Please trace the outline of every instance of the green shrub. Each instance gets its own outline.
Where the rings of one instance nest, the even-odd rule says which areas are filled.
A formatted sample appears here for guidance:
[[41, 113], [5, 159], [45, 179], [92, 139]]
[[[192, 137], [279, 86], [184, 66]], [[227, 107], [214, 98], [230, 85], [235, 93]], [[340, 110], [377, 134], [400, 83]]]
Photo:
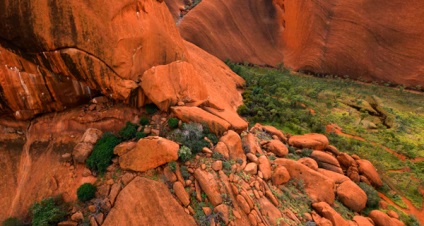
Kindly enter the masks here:
[[141, 132], [136, 132], [136, 136], [135, 136], [137, 140], [141, 139], [146, 137], [148, 135], [146, 133], [139, 131]]
[[179, 120], [176, 118], [169, 118], [168, 121], [168, 126], [172, 129], [178, 128]]
[[182, 177], [186, 180], [189, 179], [190, 175], [186, 166], [181, 166], [180, 169]]
[[176, 172], [177, 163], [174, 161], [172, 161], [168, 163], [168, 165], [170, 169], [172, 172]]
[[3, 221], [2, 225], [5, 226], [22, 226], [24, 225], [18, 218], [14, 217], [10, 217], [8, 218], [4, 221]]
[[96, 171], [100, 173], [105, 173], [106, 169], [110, 164], [113, 157], [113, 151], [114, 147], [120, 143], [120, 139], [113, 134], [109, 132], [107, 132], [103, 134], [103, 135], [97, 142], [95, 145], [91, 154], [86, 161], [86, 164], [91, 170]]
[[378, 192], [371, 186], [365, 183], [361, 182], [360, 181], [359, 186], [366, 194], [368, 199], [367, 198], [367, 202], [366, 206], [369, 208], [373, 208], [378, 207], [379, 201], [380, 201], [380, 197], [378, 196]]
[[179, 149], [178, 154], [179, 158], [182, 162], [186, 162], [187, 161], [192, 157], [192, 153], [189, 147], [185, 146], [183, 146]]
[[181, 129], [177, 129], [172, 132], [168, 138], [176, 141], [187, 147], [191, 150], [192, 154], [196, 154], [202, 151], [203, 147], [208, 147], [210, 146], [209, 142], [204, 139], [204, 137], [208, 135], [204, 133], [208, 131], [209, 130], [204, 130], [204, 128], [201, 124], [195, 123], [184, 123]]
[[67, 215], [64, 208], [61, 204], [62, 200], [57, 198], [50, 197], [39, 202], [34, 203], [31, 208], [32, 216], [32, 225], [35, 226], [44, 226], [55, 225], [61, 221], [65, 220]]
[[147, 104], [145, 107], [147, 113], [151, 115], [154, 114], [159, 110], [155, 104]]
[[78, 199], [82, 202], [85, 202], [90, 200], [95, 197], [95, 193], [97, 190], [96, 186], [93, 185], [89, 183], [84, 183], [84, 184], [80, 186], [77, 190], [77, 195]]
[[142, 117], [139, 122], [140, 124], [140, 125], [144, 126], [149, 124], [150, 122], [149, 118], [143, 117]]
[[119, 132], [119, 136], [124, 140], [129, 140], [136, 137], [137, 129], [137, 125], [130, 122], [127, 122], [125, 127], [122, 128]]

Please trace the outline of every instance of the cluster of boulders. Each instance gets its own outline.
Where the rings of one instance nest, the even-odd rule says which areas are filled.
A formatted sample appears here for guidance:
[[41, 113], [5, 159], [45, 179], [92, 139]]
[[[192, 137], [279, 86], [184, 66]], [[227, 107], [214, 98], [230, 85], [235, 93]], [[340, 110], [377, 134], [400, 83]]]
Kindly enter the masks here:
[[[241, 135], [232, 130], [226, 131], [216, 144], [205, 148], [191, 160], [183, 163], [177, 162], [180, 144], [159, 136], [151, 136], [135, 141], [124, 142], [114, 148], [114, 153], [118, 156], [109, 167], [104, 180], [98, 183], [97, 197], [88, 207], [91, 225], [130, 225], [136, 222], [144, 222], [157, 225], [163, 222], [185, 222], [184, 225], [206, 224], [215, 225], [222, 223], [229, 225], [296, 225], [310, 221], [320, 225], [403, 225], [397, 217], [374, 209], [368, 217], [361, 216], [361, 211], [366, 207], [367, 195], [356, 183], [363, 182], [375, 187], [382, 186], [382, 182], [375, 168], [369, 161], [338, 151], [336, 147], [330, 145], [327, 137], [321, 134], [308, 134], [296, 136], [288, 136], [274, 127], [257, 124], [248, 131], [244, 131]], [[302, 213], [296, 212], [289, 208], [279, 195], [288, 182], [302, 184], [303, 191], [312, 204], [308, 212]], [[336, 199], [356, 214], [352, 220], [346, 220], [333, 207]], [[88, 130], [81, 139], [81, 143], [90, 143], [93, 136], [100, 134], [95, 130]], [[145, 177], [161, 180], [163, 183], [147, 179]], [[173, 211], [162, 213], [171, 207]], [[74, 160], [78, 156], [75, 151]]]

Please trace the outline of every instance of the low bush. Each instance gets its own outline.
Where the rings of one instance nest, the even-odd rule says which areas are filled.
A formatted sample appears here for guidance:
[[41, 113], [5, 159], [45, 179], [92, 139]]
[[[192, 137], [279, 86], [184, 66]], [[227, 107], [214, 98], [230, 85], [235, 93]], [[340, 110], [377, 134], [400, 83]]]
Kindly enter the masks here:
[[378, 192], [371, 186], [365, 183], [361, 182], [360, 181], [359, 186], [366, 194], [368, 199], [367, 198], [367, 202], [366, 206], [369, 208], [373, 208], [378, 207], [379, 201], [380, 201], [380, 197], [378, 196]]
[[77, 190], [77, 195], [78, 199], [82, 202], [85, 202], [90, 200], [95, 197], [95, 193], [97, 190], [96, 186], [93, 185], [89, 183], [84, 183], [84, 184], [80, 186]]
[[67, 214], [61, 198], [56, 198], [50, 197], [39, 202], [34, 203], [31, 208], [32, 216], [32, 226], [42, 226], [57, 225], [57, 223], [66, 219]]
[[177, 163], [174, 161], [172, 161], [168, 163], [168, 165], [170, 169], [172, 172], [176, 172], [177, 167]]
[[119, 131], [119, 135], [124, 141], [129, 140], [136, 137], [137, 129], [137, 125], [130, 122], [127, 122], [125, 127], [124, 127]]
[[168, 124], [169, 128], [173, 129], [178, 128], [179, 120], [176, 118], [169, 118], [168, 120]]
[[145, 126], [149, 124], [150, 122], [149, 118], [145, 117], [142, 117], [139, 122], [141, 124], [139, 125]]
[[113, 148], [120, 143], [120, 139], [113, 134], [109, 132], [107, 132], [103, 134], [103, 135], [98, 141], [95, 145], [91, 154], [87, 159], [86, 162], [87, 167], [94, 171], [96, 171], [100, 173], [105, 173], [106, 169], [110, 164], [113, 157]]
[[136, 132], [136, 136], [135, 136], [137, 140], [144, 138], [148, 135], [147, 134], [143, 132]]
[[178, 151], [178, 153], [179, 159], [183, 162], [185, 162], [189, 160], [192, 156], [192, 152], [190, 148], [186, 146], [182, 146]]

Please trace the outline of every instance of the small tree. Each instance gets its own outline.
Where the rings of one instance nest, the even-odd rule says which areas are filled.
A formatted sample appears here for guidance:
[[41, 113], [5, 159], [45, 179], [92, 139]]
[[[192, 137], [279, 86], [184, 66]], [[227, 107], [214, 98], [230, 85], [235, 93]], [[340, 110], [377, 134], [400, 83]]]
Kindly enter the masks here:
[[55, 225], [61, 221], [64, 220], [67, 215], [65, 211], [63, 206], [59, 204], [63, 201], [59, 198], [48, 197], [50, 198], [45, 199], [40, 202], [37, 202], [32, 205], [31, 210], [33, 219], [32, 220], [32, 225], [35, 226], [44, 226]]

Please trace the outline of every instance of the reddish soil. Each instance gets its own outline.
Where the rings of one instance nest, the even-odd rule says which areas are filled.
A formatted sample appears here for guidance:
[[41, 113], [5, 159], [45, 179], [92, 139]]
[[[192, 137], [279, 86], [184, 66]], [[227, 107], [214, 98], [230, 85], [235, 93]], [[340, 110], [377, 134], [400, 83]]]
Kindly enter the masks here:
[[[423, 225], [424, 223], [424, 208], [419, 209], [414, 206], [407, 198], [401, 197], [403, 201], [408, 207], [409, 208], [405, 209], [399, 206], [383, 194], [379, 192], [378, 194], [380, 197], [382, 199], [391, 205], [392, 205], [403, 211], [405, 213], [409, 215], [409, 214], [413, 214], [417, 218], [421, 225]], [[423, 194], [424, 192], [423, 188], [419, 191]]]

